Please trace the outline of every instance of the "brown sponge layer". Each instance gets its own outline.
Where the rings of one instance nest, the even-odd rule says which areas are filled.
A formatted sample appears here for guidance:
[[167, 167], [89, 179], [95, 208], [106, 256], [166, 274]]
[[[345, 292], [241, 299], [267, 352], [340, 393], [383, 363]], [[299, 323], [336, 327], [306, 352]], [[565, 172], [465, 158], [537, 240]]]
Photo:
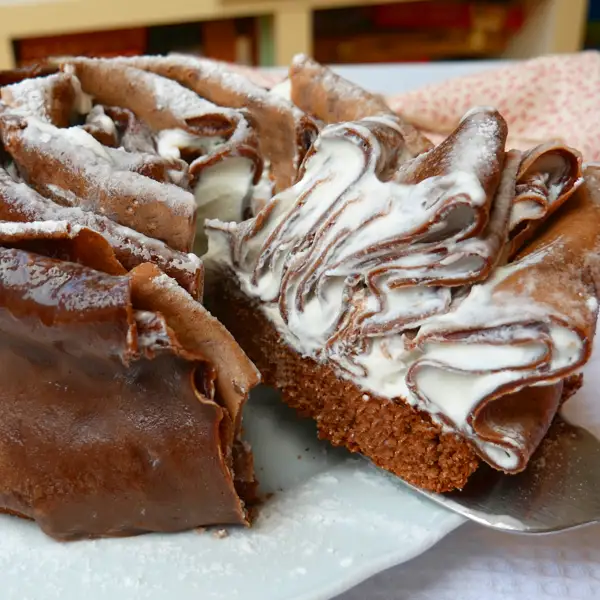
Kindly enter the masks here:
[[432, 422], [429, 416], [402, 402], [395, 402], [366, 392], [348, 380], [339, 378], [331, 368], [301, 355], [285, 343], [271, 323], [257, 306], [243, 296], [233, 281], [222, 273], [210, 278], [206, 301], [210, 311], [226, 326], [261, 372], [265, 384], [275, 387], [281, 392], [284, 401], [302, 415], [316, 420], [320, 437], [337, 446], [343, 446], [354, 452], [360, 452], [379, 466], [396, 474], [412, 484], [434, 491], [441, 492], [463, 487], [480, 462], [466, 440], [454, 434], [442, 433], [440, 426]]
[[[319, 437], [339, 446], [363, 454], [379, 466], [397, 475], [412, 484], [431, 491], [444, 492], [462, 488], [481, 462], [465, 438], [453, 433], [443, 433], [440, 426], [432, 422], [430, 416], [401, 401], [396, 402], [375, 395], [336, 375], [331, 367], [302, 356], [283, 341], [280, 335], [258, 306], [242, 293], [231, 275], [221, 272], [208, 274], [206, 305], [229, 330], [260, 371], [264, 382], [280, 391], [284, 401], [302, 416], [313, 418], [317, 424]], [[562, 403], [571, 397], [582, 385], [582, 375], [577, 375], [565, 380]]]

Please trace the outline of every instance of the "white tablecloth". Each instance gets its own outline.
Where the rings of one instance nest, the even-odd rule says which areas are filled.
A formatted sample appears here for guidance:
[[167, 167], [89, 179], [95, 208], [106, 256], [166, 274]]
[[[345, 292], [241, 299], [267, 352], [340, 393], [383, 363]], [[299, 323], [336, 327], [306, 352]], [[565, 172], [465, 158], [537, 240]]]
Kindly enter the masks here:
[[[495, 532], [473, 524], [467, 524], [452, 533], [431, 550], [411, 561], [380, 574], [341, 596], [337, 600], [578, 600], [600, 599], [600, 526], [593, 526], [570, 532], [548, 536], [519, 536]], [[378, 93], [393, 94], [447, 78], [493, 67], [501, 63], [493, 62], [431, 64], [339, 68], [341, 74]]]
[[409, 562], [381, 573], [341, 596], [336, 600], [584, 600], [600, 599], [600, 525], [549, 536], [520, 536], [500, 533], [472, 524], [468, 524], [455, 531], [426, 553]]

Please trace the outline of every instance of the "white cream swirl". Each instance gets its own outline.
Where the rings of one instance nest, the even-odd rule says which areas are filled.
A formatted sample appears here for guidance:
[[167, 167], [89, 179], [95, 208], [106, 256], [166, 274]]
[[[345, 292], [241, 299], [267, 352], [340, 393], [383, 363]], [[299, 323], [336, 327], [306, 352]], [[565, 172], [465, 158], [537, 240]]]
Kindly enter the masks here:
[[[528, 457], [527, 438], [512, 421], [509, 429], [496, 422], [492, 431], [477, 431], [477, 416], [488, 402], [531, 385], [549, 385], [585, 362], [590, 342], [572, 322], [571, 315], [556, 308], [560, 303], [541, 300], [521, 282], [522, 275], [538, 266], [553, 249], [543, 250], [518, 262], [498, 268], [508, 242], [520, 153], [505, 153], [506, 125], [500, 115], [491, 109], [470, 110], [452, 136], [436, 148], [404, 164], [403, 137], [393, 117], [378, 117], [324, 128], [306, 158], [297, 184], [277, 195], [255, 218], [239, 224], [208, 221], [209, 259], [233, 269], [243, 292], [260, 301], [263, 309], [290, 345], [303, 355], [333, 364], [341, 375], [380, 396], [404, 400], [431, 414], [435, 421], [468, 437], [486, 462], [509, 472], [523, 469]], [[583, 285], [586, 300], [594, 293]]]

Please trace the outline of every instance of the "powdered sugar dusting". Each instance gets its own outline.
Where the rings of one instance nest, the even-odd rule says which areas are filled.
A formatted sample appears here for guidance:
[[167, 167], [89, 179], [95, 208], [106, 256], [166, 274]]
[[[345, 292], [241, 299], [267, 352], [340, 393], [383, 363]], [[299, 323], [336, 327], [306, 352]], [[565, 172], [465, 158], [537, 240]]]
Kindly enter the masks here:
[[78, 128], [60, 129], [30, 117], [27, 121], [27, 126], [22, 135], [24, 144], [32, 151], [49, 154], [61, 161], [67, 170], [75, 172], [87, 178], [91, 184], [117, 196], [128, 197], [135, 196], [139, 204], [159, 202], [165, 205], [176, 215], [183, 216], [192, 215], [195, 209], [195, 201], [191, 193], [174, 185], [159, 182], [134, 172], [127, 170], [131, 160], [126, 153], [110, 152], [86, 132]]
[[156, 74], [144, 71], [137, 71], [140, 77], [144, 77], [152, 86], [156, 106], [158, 110], [168, 110], [184, 121], [208, 114], [220, 113], [231, 118], [237, 118], [238, 113], [230, 109], [223, 107], [218, 107], [214, 104], [200, 97], [194, 92], [182, 86], [175, 81], [166, 78]]
[[0, 240], [7, 241], [11, 238], [52, 237], [58, 235], [63, 235], [67, 237], [72, 237], [80, 230], [79, 226], [71, 227], [68, 221], [46, 221], [24, 222], [12, 222], [0, 221]]
[[179, 54], [174, 54], [162, 60], [166, 62], [170, 60], [174, 64], [184, 64], [190, 68], [195, 68], [207, 76], [219, 81], [220, 85], [240, 95], [259, 99], [267, 104], [271, 104], [279, 107], [284, 110], [292, 112], [296, 118], [304, 117], [304, 113], [299, 109], [288, 99], [274, 94], [270, 94], [269, 91], [253, 83], [250, 79], [230, 68], [224, 63], [204, 58], [187, 56]]
[[82, 91], [79, 80], [73, 74], [58, 73], [41, 78], [24, 79], [20, 82], [3, 87], [0, 91], [0, 95], [3, 100], [20, 114], [34, 116], [48, 122], [52, 122], [52, 115], [49, 111], [55, 110], [56, 105], [64, 105], [68, 100], [62, 92], [65, 88], [71, 88], [72, 96], [72, 106], [62, 106], [66, 111], [70, 109], [81, 114], [87, 113], [91, 108], [91, 102]]
[[172, 54], [166, 57], [154, 56], [119, 59], [129, 64], [150, 70], [167, 69], [171, 67], [183, 67], [197, 72], [199, 77], [213, 80], [221, 87], [237, 95], [258, 100], [266, 105], [271, 105], [290, 113], [297, 119], [304, 117], [304, 113], [288, 99], [276, 94], [270, 94], [268, 90], [255, 84], [248, 78], [232, 69], [225, 63], [200, 57], [178, 54]]
[[485, 168], [496, 163], [498, 148], [498, 141], [501, 135], [498, 119], [488, 117], [496, 113], [495, 109], [486, 107], [475, 107], [464, 116], [461, 122], [467, 127], [463, 135], [457, 137], [457, 143], [451, 152], [452, 170], [465, 171], [473, 170], [474, 166], [483, 170], [481, 175], [486, 176]]
[[175, 280], [164, 273], [154, 278], [153, 277], [153, 282], [157, 285], [161, 287], [166, 290], [174, 291], [183, 291]]
[[[35, 115], [50, 121], [50, 116], [46, 109], [46, 88], [41, 86], [37, 80], [31, 79], [15, 84], [7, 86], [0, 91], [1, 97], [6, 102], [11, 96], [11, 105], [20, 109], [26, 114]], [[50, 76], [55, 80], [60, 76], [54, 75]]]

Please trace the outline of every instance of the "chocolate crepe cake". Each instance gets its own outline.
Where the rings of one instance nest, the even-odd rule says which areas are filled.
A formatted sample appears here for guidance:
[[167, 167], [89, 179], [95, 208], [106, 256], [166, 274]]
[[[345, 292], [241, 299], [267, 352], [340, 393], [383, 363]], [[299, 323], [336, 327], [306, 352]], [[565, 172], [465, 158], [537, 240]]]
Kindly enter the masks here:
[[278, 388], [287, 404], [316, 420], [320, 436], [363, 455], [415, 485], [441, 492], [463, 487], [481, 461], [509, 474], [523, 470], [550, 426], [560, 405], [581, 383], [580, 370], [590, 356], [597, 318], [596, 259], [600, 239], [598, 179], [591, 167], [582, 175], [579, 152], [552, 141], [524, 152], [506, 150], [507, 126], [500, 113], [489, 107], [472, 108], [449, 137], [436, 147], [389, 109], [384, 102], [303, 56], [296, 58], [285, 86], [293, 103], [323, 126], [301, 165], [294, 185], [281, 191], [251, 218], [239, 223], [209, 220], [209, 303], [261, 371], [265, 382]]
[[[594, 262], [598, 241], [598, 179], [591, 167], [583, 175], [578, 152], [553, 142], [523, 153], [505, 150], [507, 124], [493, 108], [473, 108], [449, 137], [437, 147], [375, 97], [302, 56], [292, 64], [289, 80], [271, 91], [257, 86], [225, 64], [176, 55], [100, 60], [71, 57], [43, 67], [0, 74], [0, 183], [1, 325], [4, 336], [4, 416], [0, 421], [0, 456], [5, 457], [0, 488], [1, 510], [37, 520], [46, 532], [60, 539], [177, 530], [208, 524], [248, 523], [245, 504], [255, 496], [251, 451], [241, 440], [241, 407], [259, 376], [244, 350], [288, 404], [316, 420], [320, 436], [363, 455], [414, 484], [439, 491], [461, 488], [482, 460], [510, 474], [523, 469], [546, 432], [560, 405], [582, 382], [578, 372], [589, 358], [598, 310]], [[236, 339], [202, 306], [204, 264], [195, 256], [207, 250], [204, 218], [209, 241], [206, 303]]]
[[251, 451], [241, 439], [241, 411], [250, 389], [259, 382], [258, 372], [225, 328], [202, 307], [203, 264], [191, 251], [195, 235], [196, 205], [193, 190], [208, 198], [215, 175], [214, 163], [228, 168], [234, 162], [248, 188], [262, 169], [255, 134], [242, 112], [216, 106], [171, 80], [124, 65], [84, 60], [66, 64], [59, 73], [51, 67], [0, 74], [0, 301], [2, 415], [0, 426], [0, 511], [36, 520], [45, 533], [60, 539], [177, 531], [205, 525], [248, 524], [247, 504], [256, 498]]

